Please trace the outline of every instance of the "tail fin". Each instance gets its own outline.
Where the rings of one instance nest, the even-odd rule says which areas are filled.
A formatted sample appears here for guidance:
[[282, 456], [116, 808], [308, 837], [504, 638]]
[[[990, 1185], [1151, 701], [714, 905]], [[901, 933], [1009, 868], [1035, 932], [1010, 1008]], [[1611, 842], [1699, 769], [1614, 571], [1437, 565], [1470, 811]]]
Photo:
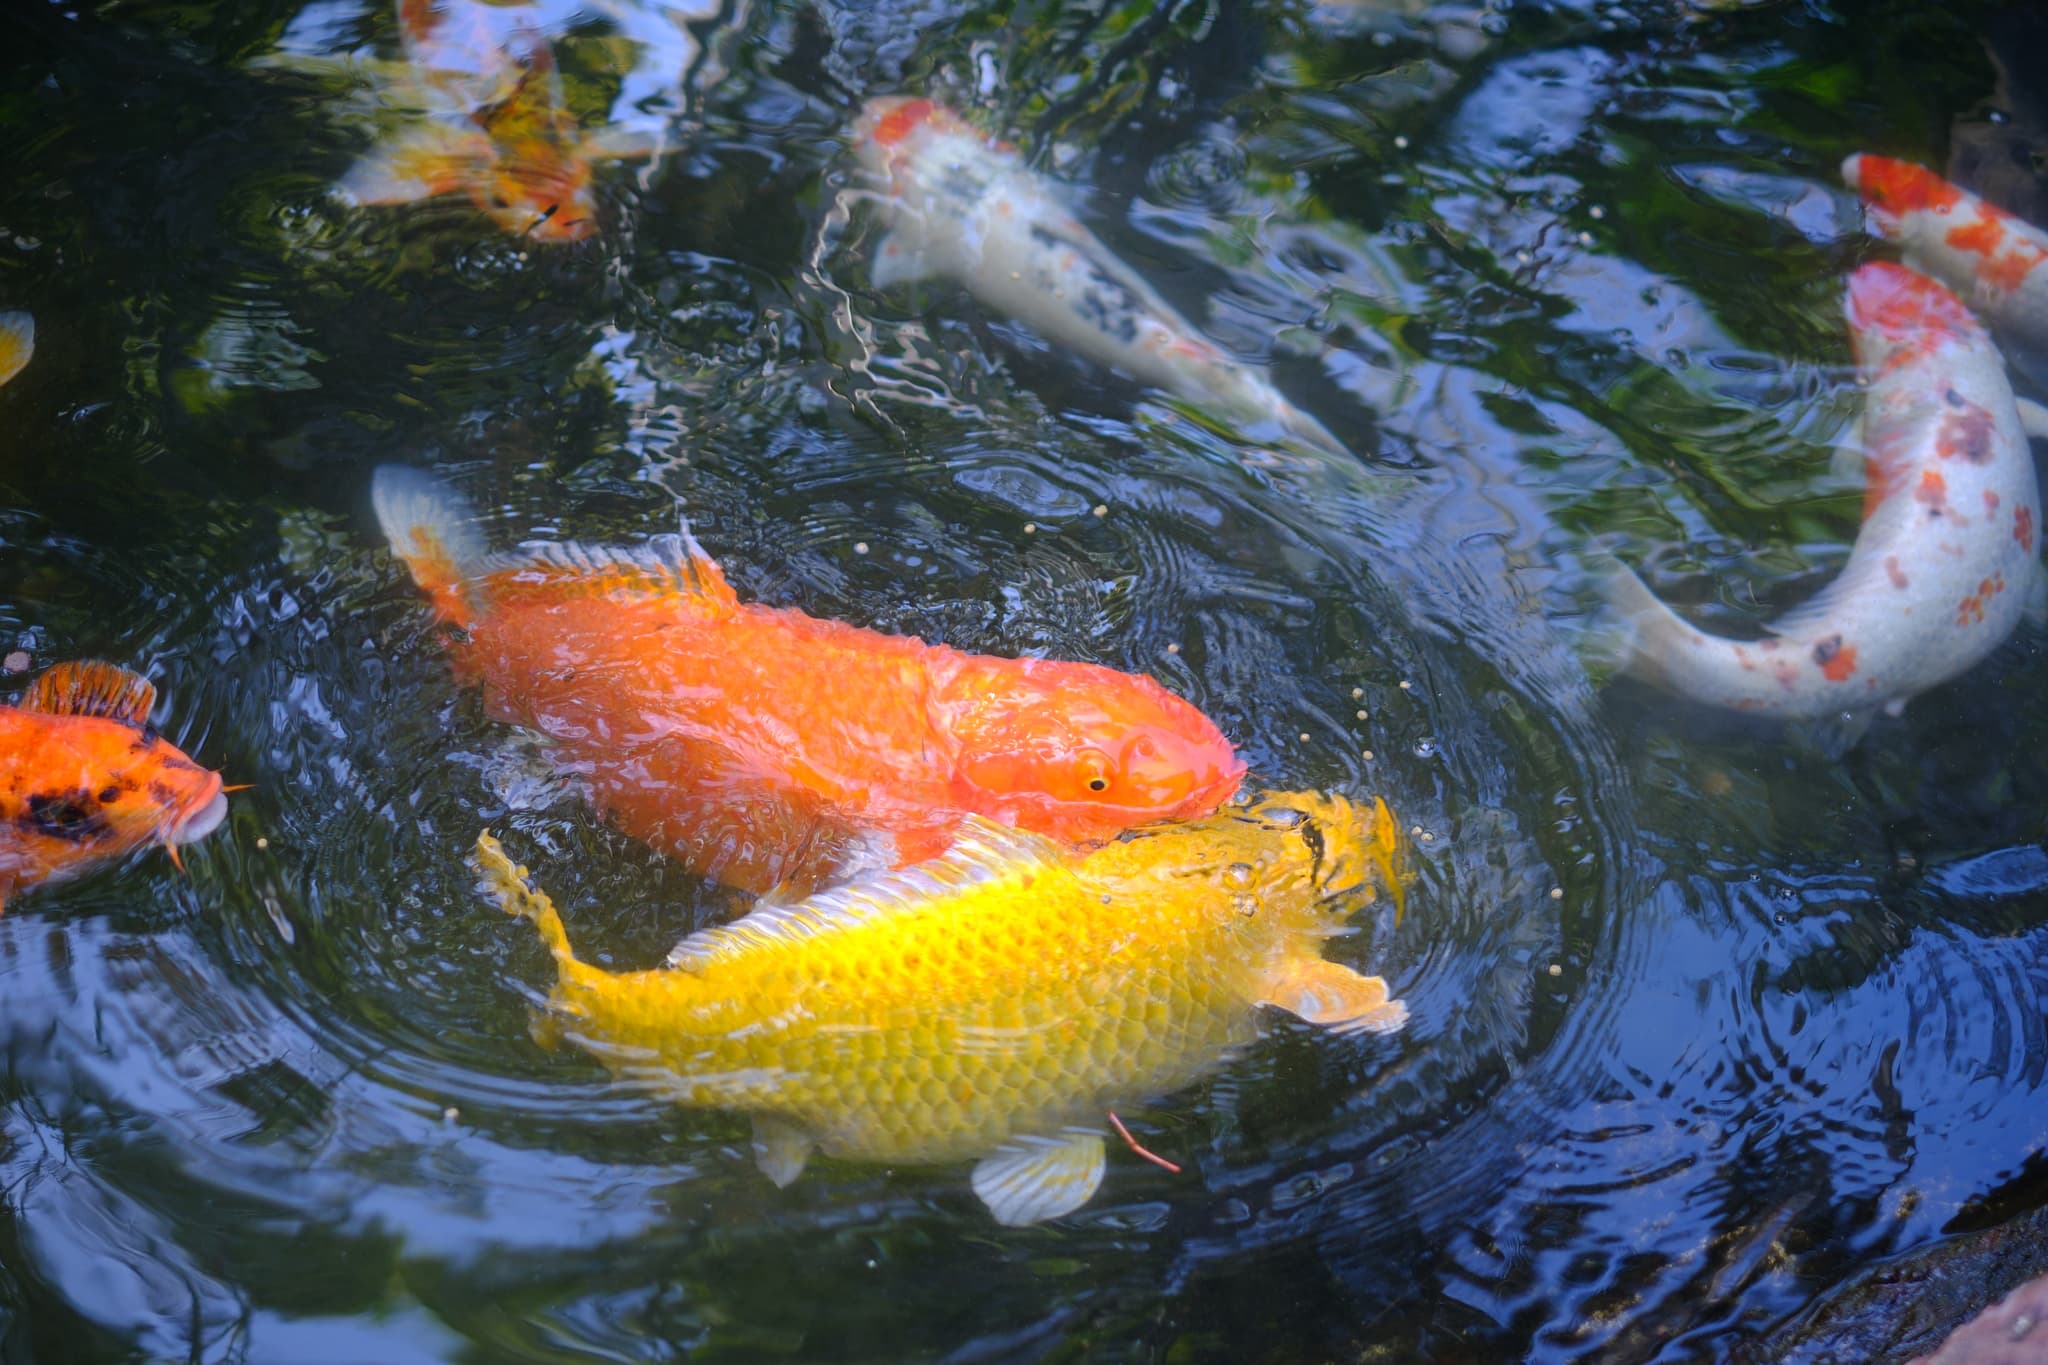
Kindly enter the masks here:
[[548, 896], [530, 883], [526, 867], [514, 864], [497, 840], [486, 830], [479, 835], [471, 860], [472, 866], [479, 875], [479, 889], [494, 898], [507, 913], [527, 918], [534, 924], [553, 955], [560, 970], [567, 976], [578, 966], [559, 915]]
[[466, 621], [478, 605], [464, 596], [463, 587], [485, 557], [486, 548], [476, 526], [475, 512], [459, 494], [435, 476], [404, 466], [383, 464], [373, 474], [371, 494], [376, 515], [395, 555], [405, 562], [417, 585], [432, 597], [437, 614], [444, 620]]
[[1603, 567], [1601, 586], [1607, 611], [1584, 650], [1593, 663], [1675, 691], [1686, 692], [1670, 675], [1665, 663], [1687, 657], [1683, 647], [1700, 633], [1657, 597], [1632, 569], [1616, 561]]

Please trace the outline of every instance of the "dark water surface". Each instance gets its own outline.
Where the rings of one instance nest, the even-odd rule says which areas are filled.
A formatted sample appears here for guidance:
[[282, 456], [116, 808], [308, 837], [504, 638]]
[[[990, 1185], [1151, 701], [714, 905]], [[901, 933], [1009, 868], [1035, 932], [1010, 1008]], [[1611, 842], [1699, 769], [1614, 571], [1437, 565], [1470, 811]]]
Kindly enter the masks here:
[[[1845, 272], [1874, 255], [1834, 169], [1854, 149], [1944, 165], [1953, 145], [2042, 203], [2020, 115], [1987, 50], [2024, 8], [1975, 3], [1152, 6], [706, 5], [694, 16], [543, 6], [578, 116], [638, 123], [667, 142], [659, 162], [601, 166], [602, 234], [552, 247], [502, 234], [465, 199], [353, 209], [329, 191], [372, 137], [376, 63], [400, 56], [392, 8], [365, 0], [61, 5], [11, 6], [0, 68], [0, 305], [36, 314], [36, 358], [0, 395], [0, 649], [128, 661], [158, 681], [165, 731], [249, 790], [177, 876], [160, 853], [16, 900], [0, 924], [0, 1360], [1709, 1359], [1739, 1353], [1860, 1266], [1920, 1246], [2048, 1146], [2048, 728], [2038, 627], [1834, 759], [1811, 736], [1589, 681], [1579, 655], [1589, 554], [1614, 550], [1717, 628], [1750, 626], [1821, 585], [1846, 554], [1859, 499], [1828, 464], [1855, 402], [1838, 310]], [[753, 1169], [743, 1121], [664, 1107], [526, 1034], [547, 964], [529, 934], [475, 894], [462, 854], [489, 823], [541, 864], [587, 956], [637, 966], [739, 905], [606, 826], [450, 676], [423, 607], [368, 516], [369, 471], [388, 459], [440, 468], [489, 510], [492, 538], [638, 539], [687, 517], [745, 597], [988, 652], [1051, 654], [1151, 672], [1217, 717], [1263, 784], [1383, 794], [1416, 835], [1409, 914], [1353, 945], [1413, 1008], [1405, 1033], [1344, 1039], [1285, 1022], [1208, 1084], [1128, 1116], [1179, 1177], [1114, 1152], [1101, 1194], [1075, 1217], [1024, 1230], [995, 1227], [956, 1168], [819, 1164], [784, 1191]], [[843, 156], [851, 114], [874, 93], [942, 96], [1070, 184], [1091, 228], [1359, 452], [1355, 468], [1251, 460], [1223, 431], [939, 285], [875, 292], [865, 270], [874, 234]]]

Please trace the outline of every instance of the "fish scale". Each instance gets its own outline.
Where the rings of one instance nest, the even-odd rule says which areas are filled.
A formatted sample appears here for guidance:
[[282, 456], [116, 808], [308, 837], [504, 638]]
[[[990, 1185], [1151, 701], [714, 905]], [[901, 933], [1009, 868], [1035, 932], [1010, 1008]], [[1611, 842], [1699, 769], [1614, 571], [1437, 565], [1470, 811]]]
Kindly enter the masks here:
[[976, 814], [1075, 843], [1100, 841], [1148, 820], [1205, 815], [1234, 792], [1244, 767], [1212, 721], [1150, 678], [1078, 662], [981, 656], [780, 608], [740, 602], [716, 564], [686, 531], [630, 547], [547, 544], [491, 554], [476, 531], [473, 514], [448, 487], [423, 473], [387, 465], [373, 479], [373, 500], [385, 532], [442, 619], [462, 628], [450, 646], [457, 673], [479, 682], [491, 717], [540, 731], [556, 764], [576, 775], [595, 805], [623, 827], [708, 877], [748, 890], [803, 892], [870, 866], [905, 866], [943, 851], [964, 814]]
[[1256, 1006], [1267, 1003], [1342, 1029], [1395, 1030], [1407, 1015], [1382, 982], [1323, 959], [1322, 946], [1373, 891], [1366, 874], [1396, 886], [1392, 815], [1333, 796], [1289, 793], [1183, 825], [1144, 831], [1076, 859], [1050, 841], [974, 819], [948, 854], [914, 869], [866, 878], [803, 902], [769, 902], [735, 924], [692, 936], [662, 969], [616, 975], [575, 959], [558, 914], [486, 834], [477, 851], [487, 890], [541, 928], [559, 972], [536, 1036], [585, 1048], [621, 1077], [684, 1104], [753, 1114], [763, 1168], [785, 1184], [812, 1148], [854, 1160], [935, 1162], [980, 1157], [976, 1185], [1003, 1221], [1030, 1221], [1068, 1211], [1092, 1193], [1103, 1157], [1095, 1126], [1108, 1107], [1183, 1087], [1259, 1036]]

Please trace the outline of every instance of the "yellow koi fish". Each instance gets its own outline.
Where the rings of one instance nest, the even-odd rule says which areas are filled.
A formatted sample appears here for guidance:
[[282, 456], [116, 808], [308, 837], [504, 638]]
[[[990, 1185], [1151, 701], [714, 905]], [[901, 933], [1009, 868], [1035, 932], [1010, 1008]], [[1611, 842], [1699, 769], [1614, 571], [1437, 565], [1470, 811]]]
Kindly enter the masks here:
[[971, 1184], [999, 1223], [1017, 1226], [1069, 1213], [1093, 1196], [1105, 1168], [1102, 1122], [1109, 1108], [1191, 1084], [1258, 1036], [1257, 1006], [1270, 1005], [1341, 1032], [1398, 1030], [1408, 1014], [1382, 981], [1323, 958], [1322, 948], [1380, 881], [1398, 896], [1393, 819], [1384, 804], [1305, 793], [1272, 795], [1195, 822], [1154, 828], [1076, 859], [1051, 841], [973, 817], [952, 849], [937, 859], [792, 902], [765, 901], [741, 920], [685, 938], [661, 970], [614, 974], [576, 959], [556, 910], [486, 832], [474, 855], [486, 892], [536, 925], [552, 952], [559, 976], [535, 1036], [578, 1044], [623, 1078], [684, 1104], [751, 1114], [757, 1164], [779, 1186], [796, 1179], [812, 1152], [877, 1163], [976, 1160]]
[[34, 327], [32, 315], [22, 311], [0, 312], [0, 385], [6, 384], [24, 368], [32, 356], [34, 347]]

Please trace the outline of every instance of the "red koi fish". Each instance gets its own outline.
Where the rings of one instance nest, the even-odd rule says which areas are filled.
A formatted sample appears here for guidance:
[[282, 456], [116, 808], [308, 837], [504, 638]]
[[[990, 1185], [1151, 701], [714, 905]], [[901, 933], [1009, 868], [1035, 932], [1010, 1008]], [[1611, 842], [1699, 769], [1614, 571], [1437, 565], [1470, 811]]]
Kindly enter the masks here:
[[637, 135], [604, 128], [587, 134], [567, 108], [551, 49], [522, 7], [490, 5], [474, 0], [400, 0], [400, 20], [406, 55], [405, 73], [394, 85], [392, 102], [425, 115], [377, 146], [350, 170], [338, 187], [343, 196], [361, 204], [403, 203], [453, 193], [466, 194], [481, 212], [506, 231], [553, 243], [582, 240], [598, 231], [592, 169], [598, 160], [649, 155], [653, 148]]
[[107, 662], [60, 662], [40, 676], [16, 705], [0, 705], [0, 906], [13, 892], [65, 877], [148, 844], [162, 843], [177, 863], [177, 846], [206, 836], [224, 819], [227, 802], [219, 774], [204, 768], [159, 736], [148, 721], [156, 690], [147, 680]]
[[1953, 292], [1911, 268], [1872, 262], [1850, 277], [1846, 312], [1860, 375], [1868, 387], [1861, 436], [1867, 482], [1863, 526], [1841, 574], [1814, 598], [1767, 626], [1767, 638], [1746, 642], [1709, 635], [1680, 619], [1632, 574], [1622, 571], [1608, 584], [1611, 601], [1634, 630], [1628, 671], [1695, 700], [1792, 718], [1899, 709], [1907, 698], [1963, 673], [2008, 637], [2040, 584], [2036, 547], [2041, 495], [2000, 351]]
[[1847, 158], [1841, 169], [1845, 182], [1863, 198], [1870, 226], [1877, 234], [1902, 246], [1908, 264], [1944, 283], [1962, 297], [2002, 339], [2033, 363], [2048, 361], [2048, 245], [2048, 232], [1984, 201], [1917, 164], [1860, 153]]
[[489, 715], [542, 733], [561, 767], [581, 777], [593, 802], [627, 831], [677, 856], [698, 873], [757, 893], [779, 888], [799, 894], [868, 866], [904, 866], [944, 852], [967, 813], [1076, 844], [1106, 840], [1137, 824], [1208, 815], [1233, 793], [1245, 769], [1229, 742], [1201, 712], [1148, 677], [1083, 663], [983, 656], [738, 600], [721, 571], [686, 530], [633, 548], [557, 544], [489, 555], [477, 538], [470, 512], [446, 486], [417, 470], [385, 465], [372, 483], [381, 528], [442, 620], [462, 628], [453, 650], [458, 675], [481, 682]]

